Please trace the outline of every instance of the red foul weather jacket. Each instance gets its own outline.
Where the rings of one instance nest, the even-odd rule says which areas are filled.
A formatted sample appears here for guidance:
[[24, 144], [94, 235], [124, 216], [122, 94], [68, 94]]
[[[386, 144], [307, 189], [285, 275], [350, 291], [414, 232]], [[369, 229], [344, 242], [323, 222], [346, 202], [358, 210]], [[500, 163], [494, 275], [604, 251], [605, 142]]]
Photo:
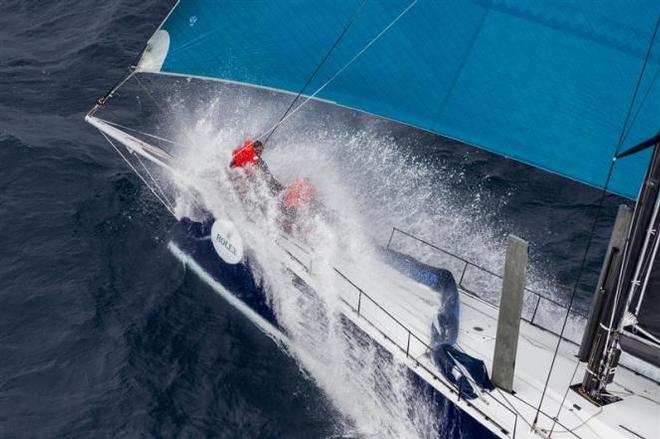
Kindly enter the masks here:
[[232, 160], [230, 166], [232, 168], [239, 168], [248, 169], [253, 167], [257, 165], [260, 159], [256, 152], [254, 148], [254, 142], [251, 140], [246, 140], [240, 148], [238, 148], [232, 152]]

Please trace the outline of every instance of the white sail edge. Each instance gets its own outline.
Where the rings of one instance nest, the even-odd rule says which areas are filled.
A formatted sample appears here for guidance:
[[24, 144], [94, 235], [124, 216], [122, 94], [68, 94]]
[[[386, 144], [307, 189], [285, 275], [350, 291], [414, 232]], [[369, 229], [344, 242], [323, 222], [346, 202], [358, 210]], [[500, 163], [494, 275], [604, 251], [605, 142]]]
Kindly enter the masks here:
[[158, 27], [151, 36], [148, 41], [136, 64], [135, 69], [139, 71], [159, 73], [169, 50], [170, 40], [168, 32], [161, 29], [179, 5], [180, 0], [178, 0], [160, 23]]
[[[181, 78], [188, 80], [193, 79], [233, 85], [268, 91], [293, 96], [298, 96], [300, 100], [309, 98], [313, 101], [328, 103], [340, 107], [370, 115], [383, 119], [399, 123], [403, 123], [393, 119], [370, 112], [341, 104], [336, 101], [306, 94], [299, 94], [293, 91], [259, 84], [216, 77], [166, 71], [158, 70], [150, 70], [142, 67], [142, 64], [135, 67], [134, 73], [157, 75], [165, 77]], [[432, 132], [424, 128], [410, 124], [406, 125], [422, 130]]]
[[135, 67], [137, 72], [145, 72], [158, 73], [160, 72], [169, 51], [170, 43], [169, 33], [164, 30], [157, 30], [151, 38], [149, 39], [140, 59]]

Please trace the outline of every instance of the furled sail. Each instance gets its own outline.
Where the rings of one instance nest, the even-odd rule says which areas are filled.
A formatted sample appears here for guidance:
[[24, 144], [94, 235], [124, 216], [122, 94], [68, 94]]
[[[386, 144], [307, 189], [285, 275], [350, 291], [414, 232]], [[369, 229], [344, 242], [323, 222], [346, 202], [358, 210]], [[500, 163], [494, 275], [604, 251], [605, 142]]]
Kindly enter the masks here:
[[[523, 0], [325, 0], [249, 1], [181, 0], [152, 38], [138, 70], [233, 81], [297, 93], [321, 65], [305, 91], [308, 95], [320, 89], [317, 97], [436, 132], [599, 187], [605, 186], [612, 157], [619, 151], [656, 133], [660, 112], [660, 36], [657, 30], [660, 5], [657, 0], [635, 0], [627, 2], [538, 2]], [[608, 186], [609, 191], [635, 198], [650, 157], [649, 151], [616, 164]], [[336, 46], [324, 63], [323, 58], [336, 41]]]

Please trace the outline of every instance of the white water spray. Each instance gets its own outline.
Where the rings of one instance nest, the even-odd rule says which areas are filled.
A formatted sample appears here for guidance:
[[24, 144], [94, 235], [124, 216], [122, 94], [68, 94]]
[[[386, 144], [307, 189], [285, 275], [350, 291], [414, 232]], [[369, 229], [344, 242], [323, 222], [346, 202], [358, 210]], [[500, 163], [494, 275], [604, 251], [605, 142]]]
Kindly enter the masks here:
[[[314, 294], [302, 292], [293, 286], [291, 277], [277, 260], [273, 245], [279, 233], [279, 206], [263, 182], [246, 186], [239, 172], [229, 171], [230, 151], [270, 122], [278, 110], [249, 95], [233, 91], [229, 97], [220, 95], [212, 104], [195, 113], [178, 114], [175, 123], [181, 127], [178, 142], [189, 146], [177, 153], [185, 185], [194, 187], [196, 202], [191, 202], [190, 192], [182, 192], [177, 202], [177, 215], [195, 216], [191, 208], [200, 203], [217, 218], [229, 218], [240, 226], [249, 243], [257, 277], [263, 281], [273, 310], [298, 353], [295, 357], [346, 417], [343, 432], [363, 437], [435, 437], [441, 421], [429, 402], [419, 397], [408, 379], [405, 366], [380, 357], [374, 344], [347, 328], [341, 319], [342, 304], [333, 264], [338, 259], [359, 261], [365, 266], [377, 268], [376, 247], [385, 243], [393, 225], [426, 237], [485, 266], [499, 267], [503, 266], [502, 238], [481, 223], [478, 199], [464, 205], [456, 203], [443, 183], [442, 172], [425, 164], [423, 158], [402, 151], [393, 140], [378, 133], [379, 125], [343, 128], [323, 118], [300, 112], [279, 131], [268, 146], [265, 157], [274, 175], [283, 183], [302, 177], [310, 179], [321, 195], [324, 203], [336, 218], [330, 221], [321, 214], [307, 218], [308, 241], [313, 244], [314, 275], [320, 286]], [[423, 310], [434, 314], [436, 309]]]

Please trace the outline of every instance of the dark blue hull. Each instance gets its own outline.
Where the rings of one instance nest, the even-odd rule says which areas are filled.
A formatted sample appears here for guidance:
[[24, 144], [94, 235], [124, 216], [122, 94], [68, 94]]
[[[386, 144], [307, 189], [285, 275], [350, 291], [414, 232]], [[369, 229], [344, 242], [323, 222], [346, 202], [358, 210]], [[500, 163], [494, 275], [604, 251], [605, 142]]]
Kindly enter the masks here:
[[[173, 241], [177, 247], [190, 257], [209, 275], [233, 295], [275, 327], [284, 332], [270, 306], [262, 285], [256, 280], [248, 263], [230, 265], [217, 256], [210, 238], [211, 223], [198, 223], [184, 219], [175, 226]], [[412, 370], [408, 370], [408, 378], [417, 390], [415, 397], [421, 398], [433, 407], [438, 418], [438, 438], [444, 439], [463, 438], [496, 438], [497, 436], [461, 409]], [[344, 317], [344, 324], [366, 344], [372, 344], [378, 348], [379, 360], [392, 362], [392, 354], [375, 342], [349, 319]], [[309, 289], [301, 280], [293, 278], [300, 290]], [[406, 265], [410, 263], [409, 259], [399, 261]], [[396, 254], [389, 256], [396, 258]], [[459, 394], [455, 394], [457, 401]]]

